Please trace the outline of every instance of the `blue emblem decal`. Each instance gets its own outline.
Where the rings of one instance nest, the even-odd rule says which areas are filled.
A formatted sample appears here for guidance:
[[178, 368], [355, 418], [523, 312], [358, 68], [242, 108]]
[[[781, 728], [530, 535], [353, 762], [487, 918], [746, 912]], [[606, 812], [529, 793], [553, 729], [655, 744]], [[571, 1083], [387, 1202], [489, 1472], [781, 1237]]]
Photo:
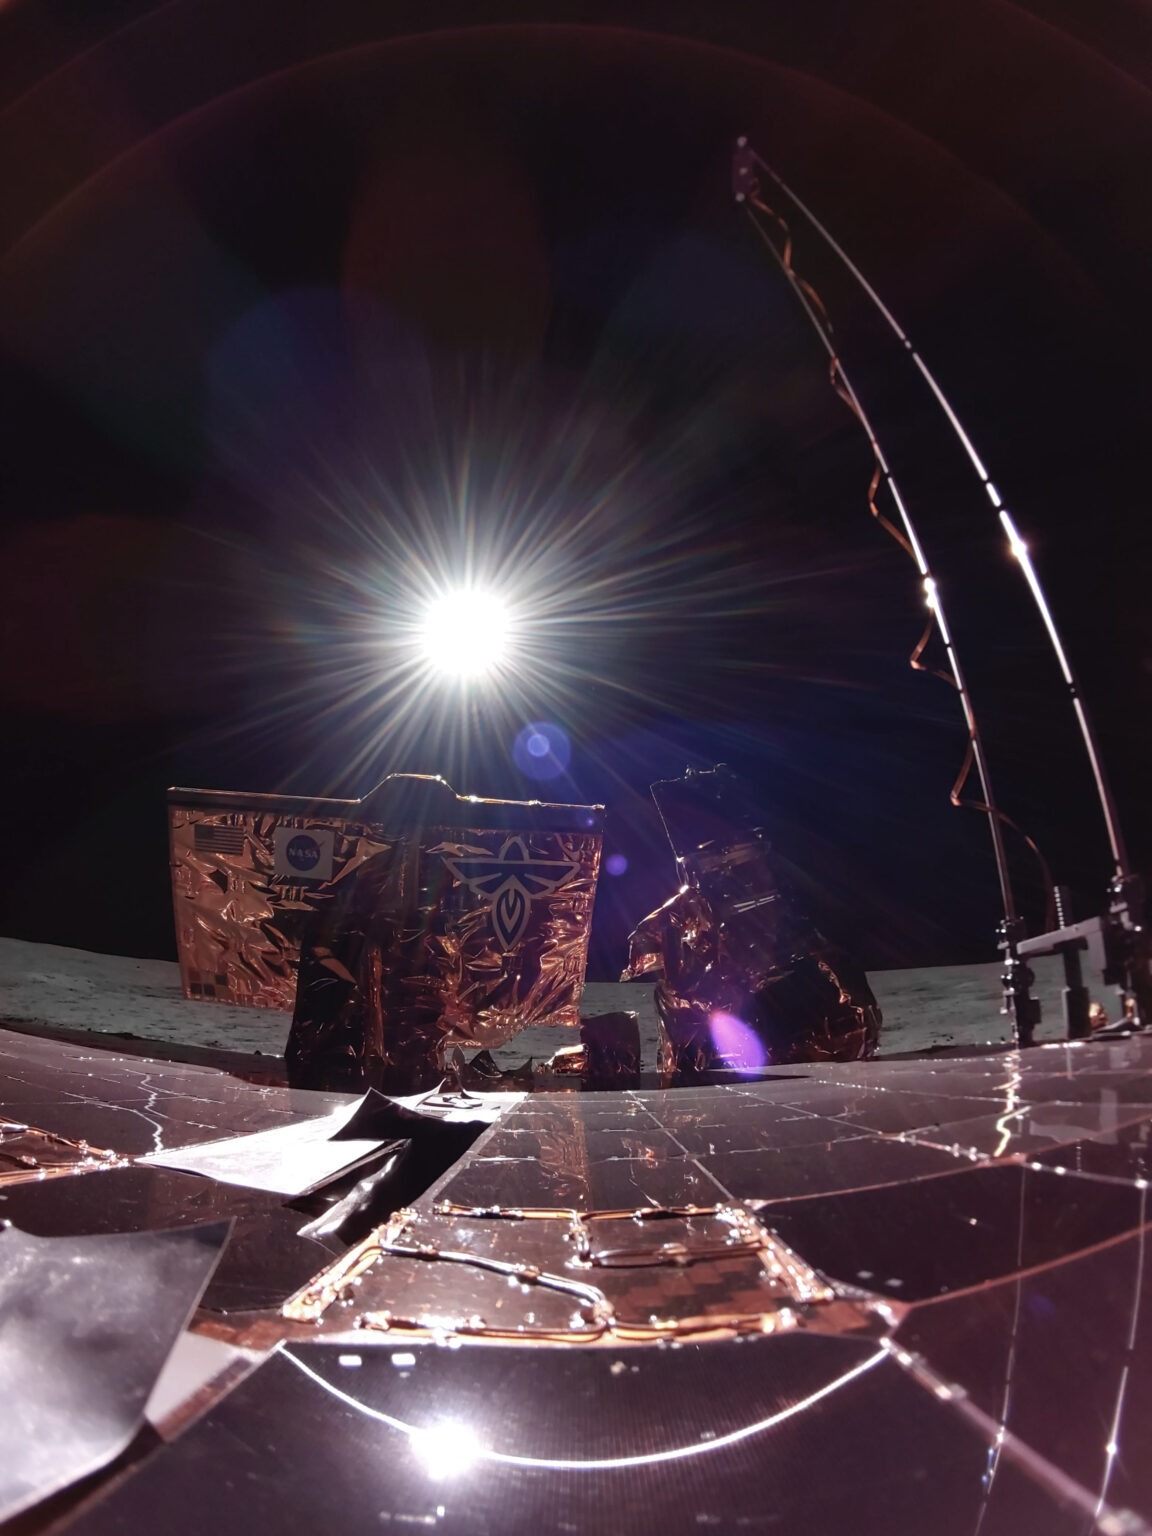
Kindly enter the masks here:
[[315, 869], [320, 859], [321, 850], [316, 839], [305, 833], [300, 833], [291, 838], [286, 847], [286, 859], [293, 869], [301, 873], [307, 873]]
[[507, 952], [521, 939], [528, 923], [532, 901], [537, 897], [550, 894], [568, 883], [580, 868], [575, 861], [531, 859], [522, 837], [513, 836], [504, 843], [498, 856], [472, 855], [444, 858], [453, 875], [489, 905], [493, 928], [502, 949]]

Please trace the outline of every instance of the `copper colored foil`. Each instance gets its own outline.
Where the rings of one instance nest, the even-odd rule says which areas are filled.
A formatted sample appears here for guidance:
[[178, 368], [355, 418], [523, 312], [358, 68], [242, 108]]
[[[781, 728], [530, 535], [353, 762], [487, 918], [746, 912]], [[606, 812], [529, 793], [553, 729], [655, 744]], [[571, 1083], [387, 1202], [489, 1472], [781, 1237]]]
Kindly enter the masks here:
[[[332, 901], [335, 888], [363, 861], [389, 845], [383, 831], [356, 819], [357, 801], [315, 805], [282, 797], [242, 796], [172, 789], [169, 810], [171, 865], [178, 956], [185, 995], [194, 999], [291, 1010], [294, 1003], [301, 932], [312, 912]], [[283, 858], [277, 862], [277, 834], [300, 832], [331, 843], [331, 880], [317, 880], [293, 873]]]
[[395, 1086], [435, 1079], [448, 1046], [499, 1046], [529, 1024], [577, 1024], [601, 845], [601, 808], [490, 801], [458, 797], [442, 781], [396, 775], [371, 796], [387, 834], [376, 851], [345, 870], [314, 903], [304, 935], [295, 1013], [286, 1057], [292, 1082], [300, 1086]]
[[85, 1142], [72, 1140], [27, 1124], [0, 1119], [0, 1187], [17, 1183], [31, 1182], [53, 1177], [91, 1172], [124, 1164], [127, 1160], [114, 1152], [91, 1147]]
[[652, 786], [684, 879], [679, 891], [633, 930], [624, 980], [657, 974], [656, 1003], [660, 1025], [660, 1070], [675, 1075], [730, 1065], [747, 1068], [813, 1060], [855, 1060], [873, 1055], [878, 1043], [881, 1014], [862, 969], [818, 930], [788, 888], [771, 847], [734, 776], [723, 768]]
[[[576, 1024], [601, 845], [602, 808], [490, 801], [456, 795], [439, 779], [394, 774], [361, 801], [324, 801], [179, 789], [169, 791], [171, 859], [178, 951], [185, 994], [192, 998], [291, 1010], [295, 1003], [301, 940], [310, 920], [342, 932], [345, 921], [364, 922], [364, 896], [351, 898], [352, 877], [369, 861], [368, 899], [406, 917], [407, 926], [385, 944], [405, 976], [406, 1008], [437, 1017], [435, 1039], [482, 1045], [501, 1043], [530, 1023]], [[294, 869], [286, 856], [299, 833], [321, 854], [310, 870]], [[383, 998], [375, 981], [364, 996]]]
[[584, 1054], [584, 1077], [590, 1087], [640, 1087], [641, 1048], [637, 1013], [618, 1011], [582, 1018], [581, 1023], [581, 1048]]
[[868, 1312], [839, 1303], [827, 1281], [744, 1206], [597, 1210], [469, 1208], [443, 1204], [431, 1210], [400, 1210], [283, 1304], [282, 1315], [293, 1322], [323, 1323], [334, 1333], [363, 1329], [394, 1335], [513, 1342], [519, 1346], [648, 1344], [827, 1327], [825, 1316], [835, 1306], [837, 1331], [870, 1327]]

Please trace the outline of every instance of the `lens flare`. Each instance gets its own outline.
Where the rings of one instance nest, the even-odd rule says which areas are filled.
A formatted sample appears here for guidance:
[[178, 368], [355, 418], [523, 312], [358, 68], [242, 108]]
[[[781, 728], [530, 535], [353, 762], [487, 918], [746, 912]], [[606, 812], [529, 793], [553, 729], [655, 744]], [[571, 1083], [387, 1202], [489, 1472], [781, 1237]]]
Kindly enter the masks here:
[[440, 1480], [464, 1474], [483, 1453], [484, 1449], [474, 1431], [467, 1425], [456, 1422], [446, 1422], [427, 1428], [414, 1429], [410, 1437], [410, 1445], [426, 1473], [434, 1480]]
[[555, 722], [537, 721], [525, 726], [518, 734], [512, 746], [512, 757], [517, 767], [526, 775], [539, 781], [544, 781], [556, 778], [566, 771], [571, 759], [571, 743], [566, 733]]
[[511, 632], [510, 614], [504, 602], [492, 593], [474, 589], [462, 589], [443, 594], [430, 603], [420, 625], [419, 642], [422, 653], [439, 673], [463, 678], [483, 676], [507, 657]]
[[718, 1054], [732, 1067], [739, 1071], [759, 1071], [767, 1064], [767, 1052], [763, 1043], [749, 1025], [734, 1015], [721, 1011], [711, 1013], [709, 1024], [713, 1044]]

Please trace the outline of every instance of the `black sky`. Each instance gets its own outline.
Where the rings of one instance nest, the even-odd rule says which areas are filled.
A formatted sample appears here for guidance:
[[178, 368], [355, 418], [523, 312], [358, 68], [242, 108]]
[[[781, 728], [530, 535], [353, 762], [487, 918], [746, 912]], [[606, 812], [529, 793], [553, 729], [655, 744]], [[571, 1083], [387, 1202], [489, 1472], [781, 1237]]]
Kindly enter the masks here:
[[[9, 814], [0, 926], [13, 935], [130, 953], [170, 954], [163, 792], [167, 784], [359, 794], [386, 770], [440, 771], [468, 792], [608, 800], [611, 845], [629, 869], [601, 882], [593, 968], [615, 971], [627, 928], [669, 891], [671, 869], [644, 792], [649, 779], [722, 758], [753, 777], [782, 850], [873, 965], [990, 958], [999, 910], [985, 826], [947, 803], [965, 736], [949, 689], [906, 666], [925, 617], [914, 570], [867, 515], [867, 445], [827, 384], [823, 353], [728, 192], [731, 141], [745, 132], [850, 248], [943, 380], [1032, 547], [1095, 715], [1138, 867], [1152, 860], [1147, 491], [1152, 26], [1135, 5], [888, 4], [553, 6], [211, 4], [74, 6], [18, 0], [0, 11], [0, 366], [4, 430], [3, 794]], [[1110, 873], [1105, 839], [1055, 667], [985, 497], [913, 370], [815, 237], [796, 218], [796, 264], [816, 283], [939, 573], [1004, 808], [1036, 837], [1087, 913]], [[526, 539], [570, 599], [564, 627], [513, 712], [481, 707], [456, 739], [394, 731], [381, 697], [359, 683], [373, 604], [400, 602], [409, 561], [458, 539], [462, 498], [487, 548]], [[569, 775], [535, 787], [511, 760], [515, 725], [555, 719], [574, 742]], [[1013, 854], [1031, 924], [1041, 918], [1034, 868]], [[564, 696], [545, 674], [557, 657], [588, 675]]]

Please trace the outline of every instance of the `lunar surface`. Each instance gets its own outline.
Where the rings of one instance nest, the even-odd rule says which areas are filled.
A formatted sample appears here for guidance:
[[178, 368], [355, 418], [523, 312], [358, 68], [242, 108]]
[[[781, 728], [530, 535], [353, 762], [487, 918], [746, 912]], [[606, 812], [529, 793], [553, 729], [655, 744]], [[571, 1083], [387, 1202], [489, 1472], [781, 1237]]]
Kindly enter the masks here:
[[[180, 1046], [281, 1056], [287, 1036], [290, 1016], [283, 1012], [185, 1000], [176, 963], [105, 955], [12, 939], [0, 939], [0, 1023], [18, 1027], [78, 1030]], [[1009, 1023], [1000, 1012], [999, 962], [983, 964], [872, 972], [869, 977], [884, 1013], [880, 1055], [1009, 1041]], [[585, 1015], [631, 1008], [639, 1015], [644, 1068], [655, 1066], [656, 1024], [652, 987], [640, 984], [588, 983], [582, 1005]], [[541, 1061], [575, 1038], [574, 1030], [544, 1027], [526, 1030], [493, 1055], [506, 1067], [530, 1057]], [[1036, 963], [1037, 993], [1044, 1016], [1036, 1038], [1049, 1041], [1063, 1037], [1060, 964], [1050, 960]], [[1097, 985], [1092, 994], [1116, 1017], [1115, 992]]]

